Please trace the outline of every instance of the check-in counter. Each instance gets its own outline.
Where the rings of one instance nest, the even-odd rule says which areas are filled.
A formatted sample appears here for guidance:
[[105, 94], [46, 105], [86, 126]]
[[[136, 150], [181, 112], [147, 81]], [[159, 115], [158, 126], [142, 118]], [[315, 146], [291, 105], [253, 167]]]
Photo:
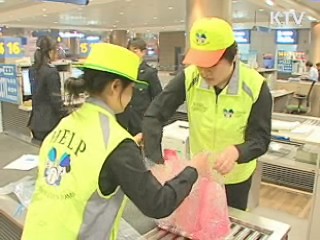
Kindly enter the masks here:
[[[16, 65], [1, 65], [2, 72], [5, 72], [5, 69], [12, 69], [12, 75], [4, 74], [2, 81], [2, 89], [0, 85], [1, 116], [2, 126], [4, 132], [18, 137], [23, 140], [27, 139], [31, 137], [30, 132], [27, 126], [30, 115], [31, 107], [31, 101], [27, 101], [31, 98], [31, 89], [29, 76], [29, 72], [30, 64], [18, 64]], [[64, 80], [71, 76], [71, 72], [72, 64], [69, 62], [57, 62], [54, 64], [59, 72], [60, 77], [62, 86], [63, 86]], [[62, 87], [62, 92], [64, 92]]]
[[[312, 82], [310, 81], [295, 81], [281, 80], [277, 80], [275, 84], [275, 89], [285, 89], [285, 90], [300, 94], [304, 94], [307, 95], [310, 88]], [[310, 115], [314, 117], [320, 117], [320, 83], [316, 83], [311, 93], [310, 100], [310, 105], [311, 109], [310, 111]], [[296, 105], [297, 103], [292, 102]]]

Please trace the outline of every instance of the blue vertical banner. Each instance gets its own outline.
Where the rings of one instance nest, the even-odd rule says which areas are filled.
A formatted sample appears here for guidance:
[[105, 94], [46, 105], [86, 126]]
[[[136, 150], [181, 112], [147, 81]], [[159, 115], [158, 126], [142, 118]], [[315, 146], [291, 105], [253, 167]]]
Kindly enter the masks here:
[[19, 83], [17, 78], [17, 74], [16, 65], [14, 65], [0, 64], [0, 101], [13, 103], [15, 104], [19, 104]]
[[20, 38], [13, 38], [8, 37], [4, 38], [0, 38], [0, 58], [21, 58], [25, 55], [24, 54], [22, 47], [22, 39]]
[[101, 42], [101, 40], [99, 39], [90, 40], [88, 39], [82, 39], [81, 38], [79, 47], [80, 57], [83, 58], [87, 58], [87, 57], [89, 54], [90, 53], [92, 44], [95, 44]]

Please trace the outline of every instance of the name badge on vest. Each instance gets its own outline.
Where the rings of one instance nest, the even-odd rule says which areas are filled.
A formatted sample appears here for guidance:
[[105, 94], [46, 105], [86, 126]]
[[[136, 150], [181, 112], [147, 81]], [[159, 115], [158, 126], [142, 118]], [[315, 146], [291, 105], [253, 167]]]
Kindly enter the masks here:
[[208, 107], [202, 103], [198, 102], [194, 102], [192, 106], [192, 109], [193, 111], [204, 112], [206, 111]]

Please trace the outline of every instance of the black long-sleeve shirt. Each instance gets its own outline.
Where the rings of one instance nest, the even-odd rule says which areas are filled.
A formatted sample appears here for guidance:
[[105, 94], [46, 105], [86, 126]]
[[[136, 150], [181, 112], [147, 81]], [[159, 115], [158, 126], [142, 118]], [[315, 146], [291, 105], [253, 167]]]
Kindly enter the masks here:
[[[144, 144], [146, 157], [155, 162], [162, 162], [161, 140], [162, 136], [162, 129], [164, 125], [174, 114], [180, 105], [184, 103], [186, 99], [185, 80], [184, 70], [175, 76], [164, 89], [162, 93], [152, 102], [145, 114], [143, 125]], [[271, 136], [272, 97], [266, 82], [264, 82], [261, 88], [259, 96], [257, 100], [253, 105], [248, 121], [247, 127], [245, 133], [245, 142], [236, 146], [239, 151], [240, 155], [237, 163], [245, 163], [258, 157], [265, 153], [267, 151]], [[215, 88], [217, 94], [221, 93], [221, 89]]]
[[171, 214], [182, 202], [189, 194], [198, 176], [197, 171], [191, 167], [187, 167], [178, 175], [173, 179], [167, 182], [163, 187], [146, 167], [142, 158], [140, 150], [133, 140], [126, 139], [111, 153], [104, 163], [99, 176], [99, 187], [102, 194], [107, 195], [111, 194], [119, 185], [122, 190], [131, 200], [146, 216], [154, 218], [162, 218]]
[[144, 114], [151, 102], [155, 97], [161, 93], [162, 87], [159, 79], [157, 70], [148, 65], [144, 60], [140, 65], [139, 70], [138, 79], [147, 83], [147, 87], [138, 85], [136, 87], [132, 98], [126, 109], [123, 113], [117, 115], [118, 122], [125, 128], [133, 135], [135, 135], [143, 131], [141, 126]]

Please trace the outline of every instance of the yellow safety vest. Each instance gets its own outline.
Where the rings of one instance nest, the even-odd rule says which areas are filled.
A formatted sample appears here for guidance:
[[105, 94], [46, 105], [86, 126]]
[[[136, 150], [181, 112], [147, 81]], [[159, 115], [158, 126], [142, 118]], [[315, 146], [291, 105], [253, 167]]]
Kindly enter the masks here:
[[81, 108], [62, 120], [54, 130], [45, 140], [40, 151], [39, 169], [35, 193], [28, 210], [22, 240], [73, 240], [77, 239], [86, 240], [113, 240], [117, 239], [117, 233], [121, 216], [123, 211], [125, 195], [119, 187], [110, 196], [103, 196], [99, 189], [98, 182], [100, 172], [103, 164], [111, 152], [126, 138], [132, 139], [131, 135], [120, 126], [107, 106], [97, 100], [92, 100], [84, 104]]
[[[217, 96], [215, 92], [214, 88], [208, 86], [204, 79], [202, 79], [196, 66], [190, 66], [185, 69], [186, 84], [186, 91], [188, 110], [188, 116], [190, 124], [190, 142], [191, 156], [203, 151], [211, 151], [218, 154], [231, 145], [242, 144], [245, 140], [245, 132], [252, 107], [259, 95], [264, 78], [256, 71], [239, 62], [236, 66], [234, 73], [227, 87]], [[240, 183], [248, 179], [254, 172], [256, 165], [256, 159], [248, 163], [236, 164], [235, 169], [225, 176], [226, 184]]]

